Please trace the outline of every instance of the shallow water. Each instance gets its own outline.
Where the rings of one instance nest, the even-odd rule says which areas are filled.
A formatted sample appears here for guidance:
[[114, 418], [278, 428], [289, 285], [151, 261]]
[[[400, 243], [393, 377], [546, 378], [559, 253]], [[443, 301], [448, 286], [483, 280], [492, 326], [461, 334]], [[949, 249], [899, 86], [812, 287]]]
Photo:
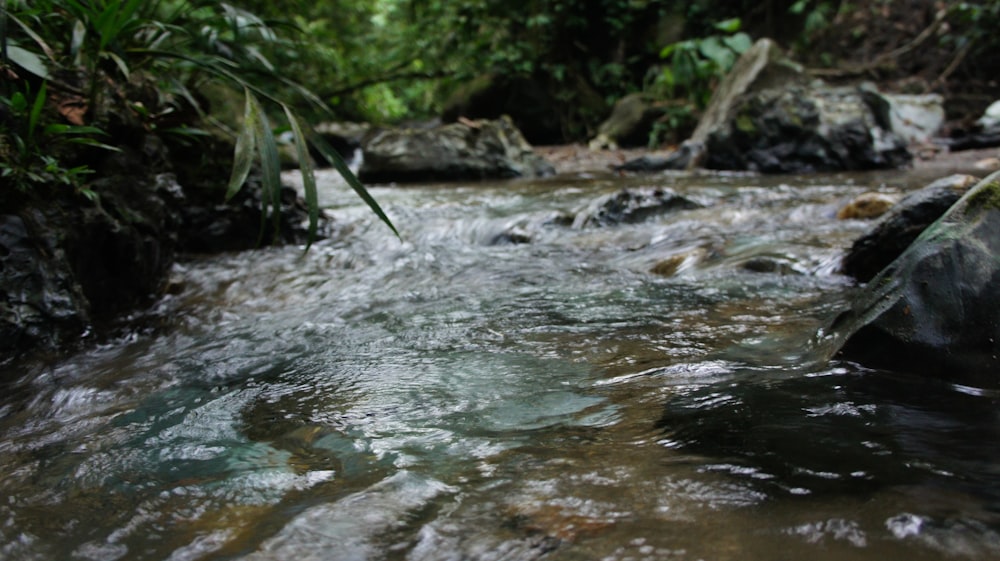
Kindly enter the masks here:
[[[827, 361], [813, 337], [846, 303], [855, 289], [834, 271], [841, 252], [869, 223], [834, 219], [838, 206], [866, 190], [902, 193], [925, 182], [912, 173], [773, 178], [742, 175], [663, 175], [639, 178], [565, 177], [543, 181], [372, 189], [404, 235], [399, 242], [330, 174], [321, 174], [322, 199], [343, 235], [304, 252], [292, 247], [187, 260], [174, 271], [184, 290], [159, 302], [139, 331], [72, 357], [9, 366], [0, 410], [0, 559], [84, 560], [555, 559], [775, 560], [1000, 558], [1000, 433], [996, 393]], [[703, 205], [613, 226], [568, 224], [623, 187], [667, 187]]]

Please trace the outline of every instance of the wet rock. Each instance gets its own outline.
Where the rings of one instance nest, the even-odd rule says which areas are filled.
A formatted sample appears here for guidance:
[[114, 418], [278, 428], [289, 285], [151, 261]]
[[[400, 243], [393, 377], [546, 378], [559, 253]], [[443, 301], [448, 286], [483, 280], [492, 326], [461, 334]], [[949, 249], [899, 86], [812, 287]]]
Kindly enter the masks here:
[[[230, 201], [224, 201], [221, 193], [216, 189], [201, 191], [185, 190], [191, 195], [191, 200], [179, 209], [180, 219], [183, 225], [177, 232], [179, 250], [191, 253], [213, 253], [244, 250], [272, 244], [305, 244], [308, 240], [308, 208], [294, 189], [286, 186], [281, 189], [281, 210], [277, 230], [272, 219], [263, 219], [261, 208], [261, 189], [258, 178], [252, 177], [246, 186]], [[325, 239], [329, 234], [329, 221], [322, 213], [316, 239]]]
[[659, 188], [655, 189], [624, 189], [612, 195], [598, 200], [592, 208], [577, 215], [573, 224], [574, 229], [590, 226], [606, 226], [627, 223], [639, 223], [651, 217], [674, 211], [699, 208], [703, 205], [667, 189]]
[[896, 199], [890, 196], [881, 193], [869, 192], [860, 195], [839, 210], [836, 217], [841, 220], [852, 219], [871, 219], [876, 218], [884, 214], [896, 203]]
[[[364, 138], [371, 132], [372, 126], [366, 123], [346, 122], [326, 122], [318, 125], [314, 128], [315, 132], [328, 144], [346, 159], [351, 158], [356, 150], [360, 149]], [[320, 154], [314, 154], [314, 158], [322, 162], [326, 162]]]
[[941, 95], [935, 94], [912, 95], [902, 94], [881, 94], [873, 87], [865, 86], [865, 90], [869, 93], [869, 103], [873, 110], [879, 126], [896, 134], [909, 144], [927, 144], [939, 135], [944, 124], [945, 118], [944, 101]]
[[638, 172], [649, 172], [665, 170], [685, 170], [694, 167], [697, 160], [703, 153], [704, 149], [703, 145], [690, 141], [685, 141], [678, 149], [664, 156], [660, 155], [645, 155], [628, 161], [621, 165], [614, 168], [619, 171]]
[[658, 276], [671, 277], [675, 276], [693, 267], [705, 257], [706, 251], [700, 247], [692, 250], [686, 251], [665, 257], [659, 261], [651, 268], [649, 272]]
[[769, 256], [757, 256], [746, 260], [740, 264], [740, 268], [748, 272], [781, 275], [801, 275], [805, 273], [798, 267], [794, 261], [788, 259]]
[[977, 120], [977, 124], [983, 128], [988, 129], [1000, 126], [1000, 100], [993, 102], [984, 112], [984, 114]]
[[531, 243], [532, 237], [530, 233], [518, 226], [514, 226], [505, 230], [491, 238], [488, 244], [492, 246], [501, 245], [515, 245]]
[[976, 122], [974, 127], [955, 138], [948, 139], [947, 143], [950, 150], [957, 151], [973, 149], [989, 148], [1000, 146], [1000, 100], [994, 102], [986, 109], [984, 113]]
[[[86, 334], [106, 335], [124, 314], [146, 306], [166, 290], [169, 271], [178, 251], [212, 251], [253, 248], [273, 241], [270, 220], [261, 236], [260, 185], [255, 179], [229, 203], [223, 203], [228, 166], [221, 164], [231, 157], [232, 145], [225, 146], [222, 160], [213, 160], [211, 143], [201, 146], [190, 155], [180, 151], [169, 158], [167, 148], [154, 136], [139, 136], [134, 144], [123, 146], [121, 152], [107, 154], [93, 164], [97, 172], [89, 186], [98, 196], [98, 202], [90, 201], [63, 185], [40, 185], [29, 195], [5, 201], [5, 212], [0, 218], [0, 355], [13, 356], [40, 348], [48, 349], [71, 348]], [[278, 241], [300, 243], [306, 240], [306, 208], [290, 188], [283, 193], [282, 231]], [[182, 186], [175, 174], [160, 172], [173, 167], [171, 162], [182, 162], [175, 168], [190, 184]]]
[[769, 89], [743, 96], [734, 103], [729, 119], [709, 133], [707, 138], [705, 166], [713, 169], [748, 170], [769, 173], [788, 173], [895, 168], [908, 164], [912, 159], [904, 140], [878, 125], [861, 89], [846, 87], [813, 86]]
[[650, 270], [649, 272], [656, 275], [667, 277], [675, 276], [681, 269], [684, 264], [688, 261], [687, 256], [683, 255], [673, 255], [657, 262]]
[[913, 372], [981, 386], [1000, 387], [1000, 307], [996, 304], [1000, 290], [1000, 180], [1000, 173], [994, 173], [971, 189], [937, 221], [930, 226], [894, 261], [870, 282], [849, 311], [840, 316], [830, 329], [843, 340], [837, 355], [875, 367]]
[[554, 174], [554, 168], [534, 152], [508, 117], [492, 121], [464, 121], [427, 129], [390, 129], [375, 133], [365, 141], [363, 148], [364, 160], [358, 175], [362, 181], [379, 183], [398, 182], [476, 180], [493, 178], [536, 177]]
[[[883, 96], [869, 87], [831, 87], [818, 83], [808, 83], [800, 67], [787, 59], [772, 41], [762, 38], [740, 58], [716, 90], [696, 129], [675, 154], [649, 157], [620, 166], [623, 171], [652, 171], [664, 169], [689, 169], [701, 166], [714, 169], [758, 171], [768, 173], [788, 173], [895, 168], [908, 164], [913, 158], [907, 148], [908, 141], [893, 132], [893, 125], [916, 137], [936, 127], [931, 117], [917, 127], [903, 126], [910, 109], [930, 100], [918, 100], [897, 96]], [[929, 109], [923, 114], [938, 115]]]
[[27, 219], [14, 215], [0, 215], [0, 354], [12, 353], [19, 350], [37, 346], [56, 346], [68, 340], [79, 338], [85, 331], [90, 320], [89, 311], [86, 300], [62, 251], [52, 236], [36, 236], [34, 232], [45, 232], [50, 227], [42, 213], [32, 213]]
[[[0, 350], [12, 352], [38, 347], [56, 348], [71, 344], [98, 324], [108, 324], [118, 315], [146, 304], [159, 293], [174, 258], [178, 220], [167, 200], [176, 193], [170, 188], [177, 186], [156, 178], [128, 175], [107, 175], [93, 182], [90, 187], [100, 194], [100, 205], [73, 195], [71, 191], [55, 192], [47, 204], [22, 206], [16, 213], [2, 218], [1, 253], [5, 254], [0, 279], [0, 305], [4, 336]], [[116, 169], [113, 161], [107, 169]]]
[[889, 210], [872, 229], [856, 240], [842, 261], [842, 272], [862, 282], [867, 282], [896, 258], [916, 239], [919, 234], [949, 209], [979, 179], [966, 175], [953, 175], [936, 181], [918, 191], [909, 194]]
[[974, 168], [981, 170], [990, 171], [994, 171], [1000, 169], [1000, 158], [990, 157], [991, 158], [986, 158], [976, 161], [973, 165]]

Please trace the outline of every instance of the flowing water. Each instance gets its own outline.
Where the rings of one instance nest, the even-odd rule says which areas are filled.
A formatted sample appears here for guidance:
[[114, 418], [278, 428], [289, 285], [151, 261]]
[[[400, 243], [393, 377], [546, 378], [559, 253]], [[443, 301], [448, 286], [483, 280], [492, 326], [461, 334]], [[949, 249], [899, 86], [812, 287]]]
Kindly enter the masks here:
[[[902, 193], [924, 182], [910, 173], [771, 178], [745, 175], [572, 176], [541, 181], [373, 188], [404, 236], [398, 241], [330, 173], [321, 176], [323, 198], [339, 234], [304, 253], [291, 247], [186, 260], [174, 270], [176, 289], [143, 319], [146, 328], [73, 356], [7, 366], [0, 407], [0, 558], [12, 560], [328, 560], [351, 559], [460, 560], [776, 560], [995, 559], [1000, 557], [1000, 429], [996, 393], [828, 360], [813, 336], [848, 302], [855, 288], [835, 271], [841, 253], [870, 223], [834, 219], [838, 206], [866, 190]], [[624, 188], [670, 188], [703, 207], [676, 209], [625, 224], [584, 223], [607, 197]]]

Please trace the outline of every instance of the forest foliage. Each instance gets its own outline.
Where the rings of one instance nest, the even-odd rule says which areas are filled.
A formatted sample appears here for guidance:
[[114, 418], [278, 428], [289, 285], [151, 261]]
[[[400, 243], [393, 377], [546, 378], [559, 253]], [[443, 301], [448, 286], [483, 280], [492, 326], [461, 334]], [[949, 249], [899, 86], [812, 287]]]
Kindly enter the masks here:
[[234, 161], [226, 195], [230, 199], [243, 187], [255, 161], [261, 174], [263, 216], [273, 219], [275, 236], [280, 229], [281, 183], [276, 131], [262, 102], [271, 103], [271, 116], [280, 115], [293, 137], [303, 168], [304, 194], [309, 207], [309, 239], [316, 236], [319, 212], [315, 181], [305, 147], [310, 144], [343, 174], [349, 185], [395, 233], [394, 226], [336, 152], [318, 138], [307, 138], [306, 128], [289, 100], [310, 105], [314, 111], [330, 111], [324, 102], [310, 90], [289, 77], [269, 57], [290, 47], [281, 30], [292, 25], [286, 21], [267, 21], [251, 11], [223, 2], [176, 0], [4, 0], [0, 5], [0, 69], [4, 74], [0, 92], [0, 177], [3, 181], [0, 200], [16, 192], [28, 195], [35, 188], [66, 184], [93, 201], [100, 197], [80, 179], [94, 171], [88, 166], [93, 157], [80, 151], [60, 150], [62, 144], [74, 143], [114, 151], [134, 136], [129, 129], [138, 129], [191, 142], [211, 133], [197, 126], [214, 123], [199, 91], [209, 80], [222, 82], [243, 96], [245, 109], [238, 131], [224, 131], [235, 135]]
[[341, 119], [386, 122], [439, 116], [456, 91], [485, 75], [529, 80], [544, 93], [529, 100], [545, 99], [560, 123], [563, 142], [587, 138], [617, 99], [633, 92], [647, 92], [657, 97], [687, 99], [695, 110], [704, 105], [715, 83], [753, 39], [770, 36], [823, 76], [881, 80], [918, 78], [921, 85], [909, 85], [910, 90], [946, 92], [950, 83], [988, 83], [1000, 68], [988, 54], [1000, 44], [994, 32], [1000, 22], [1000, 1], [944, 2], [933, 0], [875, 0], [868, 2], [841, 0], [466, 0], [343, 0], [327, 3], [240, 0], [237, 4], [266, 18], [284, 19], [303, 32], [278, 45], [272, 57], [332, 106]]
[[[557, 123], [554, 141], [580, 141], [590, 136], [618, 98], [640, 91], [660, 99], [681, 100], [692, 113], [705, 105], [714, 85], [755, 38], [772, 37], [825, 78], [904, 80], [912, 92], [945, 91], [954, 83], [992, 88], [999, 63], [989, 54], [999, 46], [1000, 0], [974, 2], [806, 0], [340, 0], [329, 2], [254, 0], [0, 0], [0, 72], [2, 176], [20, 187], [43, 179], [76, 186], [85, 195], [86, 163], [61, 158], [66, 145], [87, 144], [96, 149], [114, 149], [109, 102], [121, 103], [148, 129], [192, 140], [226, 106], [244, 106], [235, 116], [245, 127], [230, 134], [240, 139], [230, 191], [245, 177], [248, 161], [258, 160], [273, 178], [274, 132], [290, 131], [303, 145], [311, 123], [327, 120], [351, 120], [384, 123], [433, 118], [470, 85], [489, 79], [530, 85], [535, 91], [525, 100]], [[207, 84], [222, 82], [233, 94], [212, 106], [206, 103]], [[42, 111], [47, 96], [58, 102], [58, 113]], [[357, 191], [377, 209], [359, 183]], [[276, 191], [265, 199], [277, 204]]]

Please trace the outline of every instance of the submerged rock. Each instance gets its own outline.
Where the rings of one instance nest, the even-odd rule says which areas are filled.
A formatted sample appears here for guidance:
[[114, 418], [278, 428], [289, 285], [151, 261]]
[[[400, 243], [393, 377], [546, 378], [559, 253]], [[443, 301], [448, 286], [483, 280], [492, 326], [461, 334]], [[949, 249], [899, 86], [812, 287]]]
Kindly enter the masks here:
[[676, 193], [670, 189], [658, 188], [654, 189], [624, 189], [610, 196], [600, 199], [589, 209], [576, 215], [572, 227], [579, 228], [590, 226], [606, 226], [625, 223], [637, 223], [654, 216], [678, 210], [701, 208], [701, 204]]
[[854, 219], [871, 219], [876, 218], [886, 213], [896, 202], [894, 198], [881, 193], [869, 192], [858, 196], [838, 211], [837, 218], [841, 220]]
[[850, 310], [836, 320], [830, 330], [843, 340], [838, 355], [870, 366], [926, 374], [945, 379], [994, 387], [1000, 385], [1000, 257], [1000, 173], [995, 173], [974, 186], [946, 213], [923, 232], [901, 255], [871, 281]]
[[968, 175], [952, 175], [938, 180], [918, 191], [909, 194], [885, 213], [872, 229], [856, 240], [842, 261], [842, 272], [862, 282], [867, 282], [896, 258], [916, 239], [919, 234], [948, 210], [979, 179]]
[[465, 120], [428, 129], [388, 129], [375, 133], [363, 143], [364, 159], [358, 177], [363, 181], [376, 183], [499, 179], [519, 177], [540, 177], [554, 174], [555, 170], [549, 163], [535, 153], [509, 118], [505, 117], [492, 121], [471, 121]]

